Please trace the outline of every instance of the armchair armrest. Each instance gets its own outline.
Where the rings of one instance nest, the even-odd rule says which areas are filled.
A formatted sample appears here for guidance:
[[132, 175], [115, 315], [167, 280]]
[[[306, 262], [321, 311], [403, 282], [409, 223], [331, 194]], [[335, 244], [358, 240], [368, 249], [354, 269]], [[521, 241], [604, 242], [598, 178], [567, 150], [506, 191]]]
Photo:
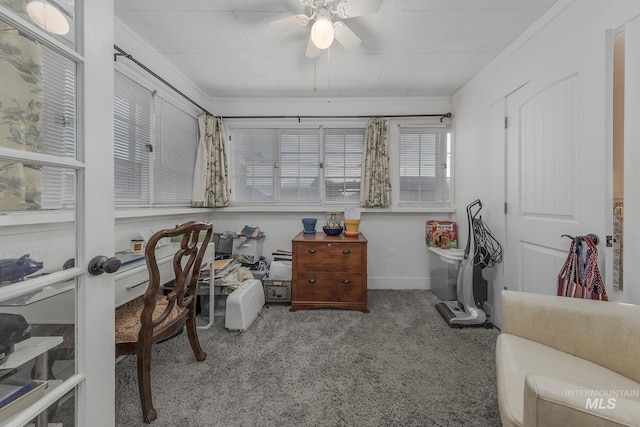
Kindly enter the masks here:
[[629, 354], [640, 354], [640, 306], [628, 304], [544, 295], [522, 292], [503, 290], [501, 294], [502, 314], [502, 332], [522, 337], [543, 344], [603, 366], [636, 382], [640, 382], [640, 364]]
[[624, 397], [626, 391], [633, 395], [638, 390], [591, 390], [578, 385], [533, 374], [528, 374], [525, 379], [523, 422], [524, 427], [558, 426], [569, 427], [577, 427], [588, 426], [592, 427], [635, 426], [640, 425], [640, 401]]

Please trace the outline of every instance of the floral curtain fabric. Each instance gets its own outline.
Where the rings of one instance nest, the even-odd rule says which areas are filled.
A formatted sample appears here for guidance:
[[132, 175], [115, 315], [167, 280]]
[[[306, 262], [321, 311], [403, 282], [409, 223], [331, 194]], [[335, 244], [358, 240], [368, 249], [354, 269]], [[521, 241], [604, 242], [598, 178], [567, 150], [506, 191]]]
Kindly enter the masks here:
[[[0, 96], [0, 146], [20, 150], [39, 152], [42, 128], [42, 98], [41, 48], [39, 44], [28, 39], [7, 24], [0, 23]], [[42, 190], [42, 172], [40, 167], [12, 161], [0, 161], [0, 211], [8, 211], [40, 209]]]
[[386, 119], [379, 117], [369, 119], [367, 127], [365, 145], [365, 157], [363, 167], [364, 171], [362, 185], [360, 205], [364, 207], [387, 207], [391, 205], [391, 178], [389, 166], [389, 153], [387, 127], [387, 123]]
[[228, 163], [222, 121], [221, 117], [215, 117], [203, 114], [198, 119], [200, 134], [200, 139], [194, 172], [194, 178], [192, 206], [197, 207], [222, 207], [229, 206], [230, 198], [228, 175]]

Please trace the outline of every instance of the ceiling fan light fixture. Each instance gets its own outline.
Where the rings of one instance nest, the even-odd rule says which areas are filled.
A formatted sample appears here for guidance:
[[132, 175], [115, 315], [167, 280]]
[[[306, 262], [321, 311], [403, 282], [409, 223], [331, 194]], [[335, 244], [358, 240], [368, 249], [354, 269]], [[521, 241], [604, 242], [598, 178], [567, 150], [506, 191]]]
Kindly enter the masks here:
[[324, 8], [318, 10], [318, 14], [314, 23], [311, 29], [311, 39], [315, 46], [321, 49], [326, 49], [333, 43], [335, 36], [334, 26], [330, 18], [329, 12]]
[[40, 0], [35, 0], [28, 3], [26, 7], [27, 13], [33, 22], [48, 32], [59, 35], [63, 35], [68, 33], [70, 29], [69, 23], [61, 10], [49, 2]]

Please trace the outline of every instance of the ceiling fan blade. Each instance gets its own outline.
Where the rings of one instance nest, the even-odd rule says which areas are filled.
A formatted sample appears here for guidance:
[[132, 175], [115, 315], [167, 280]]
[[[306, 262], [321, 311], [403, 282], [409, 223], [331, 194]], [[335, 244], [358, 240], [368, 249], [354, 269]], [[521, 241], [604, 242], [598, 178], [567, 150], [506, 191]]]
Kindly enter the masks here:
[[317, 57], [321, 54], [322, 50], [315, 46], [315, 45], [309, 36], [309, 39], [306, 51], [306, 56], [310, 58], [313, 58]]
[[296, 15], [281, 19], [270, 22], [270, 28], [277, 32], [284, 32], [292, 30], [308, 24], [309, 20], [308, 16], [301, 14]]
[[349, 50], [353, 50], [357, 48], [361, 43], [361, 39], [349, 28], [341, 21], [336, 21], [334, 24], [335, 38], [345, 49]]
[[383, 0], [341, 0], [337, 6], [337, 14], [344, 19], [366, 15], [375, 13], [379, 10]]

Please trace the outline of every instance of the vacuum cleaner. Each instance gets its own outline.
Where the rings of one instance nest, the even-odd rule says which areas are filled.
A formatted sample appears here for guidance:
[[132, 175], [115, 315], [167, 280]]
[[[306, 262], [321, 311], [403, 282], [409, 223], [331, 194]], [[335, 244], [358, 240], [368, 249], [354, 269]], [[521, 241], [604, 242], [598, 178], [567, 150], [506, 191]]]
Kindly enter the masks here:
[[483, 276], [482, 270], [493, 266], [502, 261], [502, 247], [492, 235], [479, 213], [482, 208], [482, 202], [478, 199], [467, 206], [467, 217], [469, 228], [469, 236], [458, 274], [456, 289], [456, 301], [437, 301], [436, 306], [438, 311], [451, 327], [459, 328], [464, 326], [479, 325], [484, 325], [487, 320], [487, 316], [483, 309], [483, 305], [488, 296], [488, 282]]

